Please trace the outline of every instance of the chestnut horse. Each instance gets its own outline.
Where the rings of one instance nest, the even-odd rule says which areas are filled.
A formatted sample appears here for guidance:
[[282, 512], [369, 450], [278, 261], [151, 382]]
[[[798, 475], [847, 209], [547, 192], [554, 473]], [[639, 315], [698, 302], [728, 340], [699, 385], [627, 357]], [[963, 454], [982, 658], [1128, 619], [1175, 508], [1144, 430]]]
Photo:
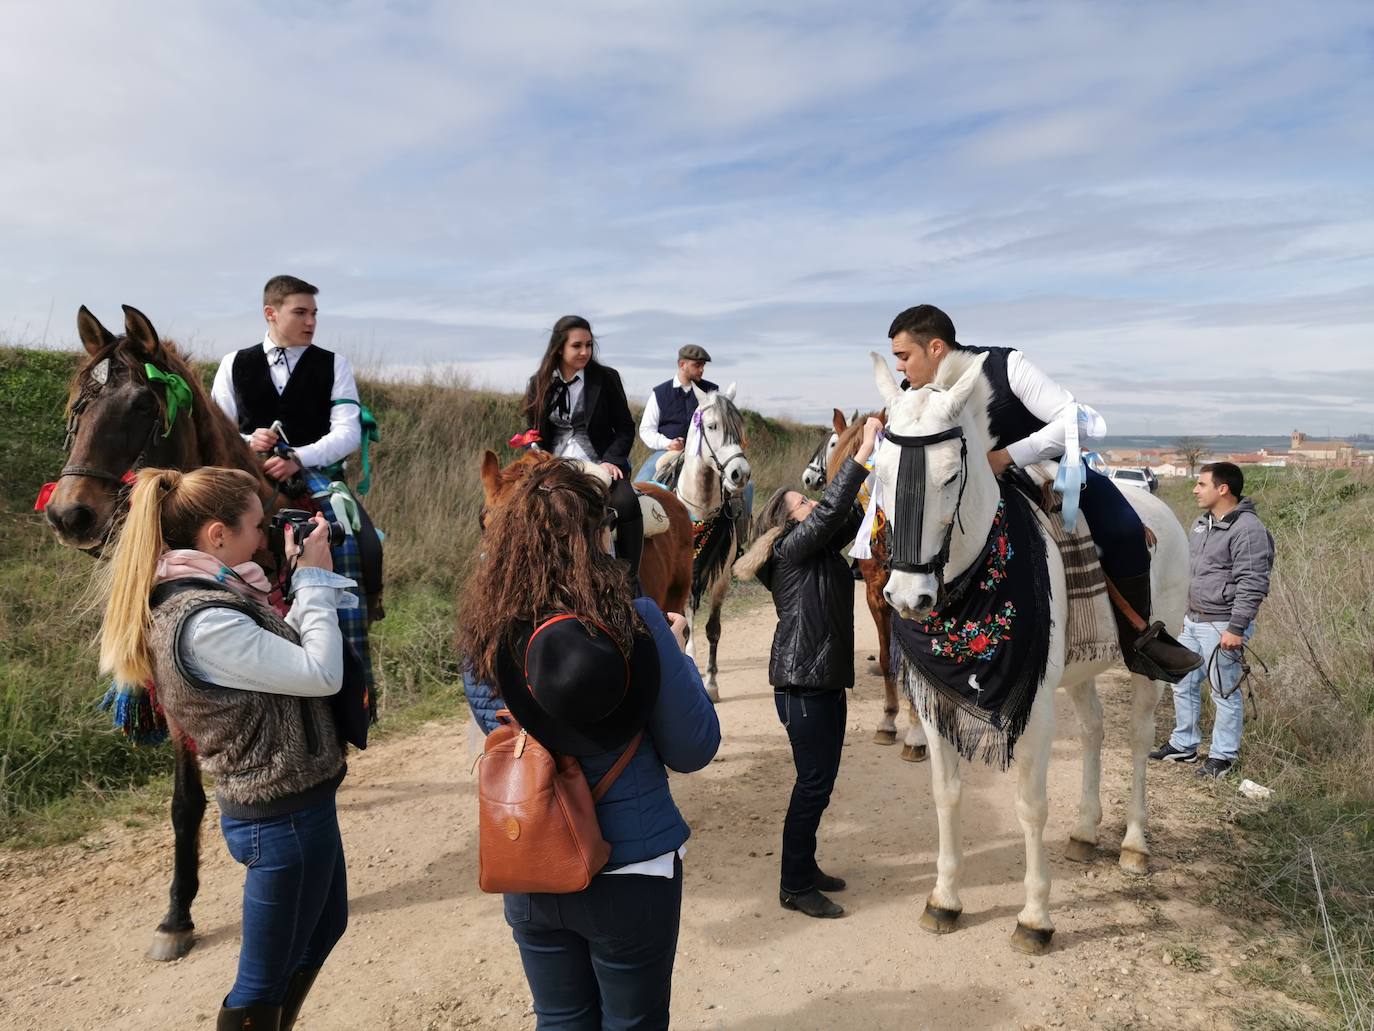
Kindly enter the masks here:
[[[899, 707], [898, 686], [891, 667], [890, 647], [892, 610], [885, 600], [883, 592], [888, 580], [888, 531], [883, 527], [876, 532], [871, 544], [872, 558], [857, 560], [864, 580], [866, 601], [878, 633], [878, 659], [884, 686], [883, 716], [874, 735], [874, 743], [890, 746], [896, 742], [896, 718]], [[861, 442], [863, 423], [870, 417], [885, 419], [885, 411], [877, 411], [861, 417], [857, 415], [847, 424], [841, 411], [834, 409], [833, 425], [836, 442], [832, 448], [826, 472], [827, 481], [832, 480], [845, 460], [855, 455]], [[901, 753], [901, 759], [911, 762], [925, 761], [928, 753], [926, 739], [919, 719], [908, 702], [908, 727]]]
[[[261, 482], [264, 500], [271, 492], [259, 463], [231, 420], [212, 402], [197, 372], [173, 343], [160, 340], [147, 316], [125, 305], [125, 335], [115, 336], [83, 305], [78, 314], [78, 333], [88, 355], [73, 381], [68, 408], [68, 460], [46, 505], [46, 517], [59, 542], [97, 557], [115, 533], [128, 501], [127, 475], [144, 467], [190, 470], [207, 464], [247, 470]], [[168, 723], [175, 761], [171, 815], [174, 837], [174, 865], [169, 908], [156, 930], [148, 957], [163, 961], [178, 959], [193, 946], [194, 926], [189, 910], [198, 891], [199, 837], [206, 801], [197, 756], [175, 725]], [[160, 375], [181, 377], [191, 394], [190, 412], [179, 412], [168, 427], [165, 381], [150, 379], [148, 367]]]
[[[685, 613], [691, 590], [693, 550], [693, 530], [690, 516], [680, 501], [670, 492], [652, 483], [634, 484], [640, 493], [653, 499], [666, 516], [666, 527], [653, 527], [649, 514], [645, 519], [645, 537], [639, 576], [644, 595], [652, 600], [665, 612]], [[484, 493], [484, 513], [502, 507], [535, 464], [558, 460], [545, 451], [527, 450], [519, 459], [502, 469], [495, 453], [487, 449], [483, 456], [480, 469]], [[589, 475], [606, 482], [606, 475], [599, 467], [585, 462]]]

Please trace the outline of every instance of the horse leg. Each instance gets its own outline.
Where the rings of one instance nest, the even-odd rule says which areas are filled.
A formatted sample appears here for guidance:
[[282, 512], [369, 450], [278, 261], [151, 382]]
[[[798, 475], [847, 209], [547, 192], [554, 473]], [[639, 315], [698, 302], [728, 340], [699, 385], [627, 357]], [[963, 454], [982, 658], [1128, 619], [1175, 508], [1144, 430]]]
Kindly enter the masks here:
[[711, 603], [710, 612], [706, 628], [707, 637], [709, 644], [709, 655], [705, 685], [708, 696], [714, 703], [720, 700], [717, 677], [718, 668], [717, 663], [717, 653], [721, 632], [721, 602], [714, 598]]
[[1147, 839], [1148, 813], [1146, 787], [1147, 755], [1153, 743], [1154, 713], [1163, 693], [1163, 685], [1138, 674], [1132, 674], [1133, 694], [1131, 719], [1132, 771], [1132, 788], [1120, 858], [1120, 867], [1128, 873], [1143, 875], [1148, 873], [1149, 849]]
[[904, 761], [913, 762], [924, 762], [928, 757], [928, 745], [925, 731], [913, 705], [908, 700], [907, 705], [908, 726], [900, 756]]
[[175, 764], [171, 816], [174, 834], [174, 871], [171, 885], [169, 910], [157, 928], [147, 956], [153, 960], [170, 961], [185, 955], [194, 943], [194, 927], [190, 911], [199, 887], [198, 871], [200, 829], [207, 804], [197, 757], [180, 735], [174, 735]]
[[881, 595], [881, 587], [876, 590], [871, 582], [865, 581], [866, 599], [877, 631], [878, 641], [878, 660], [883, 680], [884, 694], [883, 715], [874, 734], [873, 742], [882, 745], [892, 745], [896, 743], [896, 717], [898, 710], [898, 690], [891, 666], [890, 644], [891, 638], [891, 609]]
[[1065, 686], [1075, 706], [1080, 726], [1080, 737], [1082, 748], [1082, 780], [1078, 823], [1069, 840], [1066, 855], [1071, 861], [1086, 863], [1094, 859], [1099, 836], [1098, 831], [1102, 818], [1100, 795], [1101, 767], [1101, 750], [1103, 739], [1103, 710], [1094, 679], [1089, 678], [1079, 683]]
[[919, 921], [922, 928], [937, 935], [954, 931], [963, 907], [957, 891], [962, 858], [961, 797], [960, 757], [953, 747], [939, 735], [935, 728], [923, 718], [926, 733], [932, 743], [929, 753], [931, 761], [932, 793], [936, 808], [938, 829], [937, 878]]
[[1025, 906], [1018, 916], [1016, 929], [1011, 938], [1012, 947], [1023, 954], [1039, 955], [1048, 951], [1054, 930], [1048, 907], [1051, 883], [1044, 843], [1044, 829], [1048, 813], [1047, 775], [1054, 730], [1054, 684], [1043, 683], [1039, 686], [1028, 724], [1016, 747], [1016, 810], [1023, 829], [1026, 847]]

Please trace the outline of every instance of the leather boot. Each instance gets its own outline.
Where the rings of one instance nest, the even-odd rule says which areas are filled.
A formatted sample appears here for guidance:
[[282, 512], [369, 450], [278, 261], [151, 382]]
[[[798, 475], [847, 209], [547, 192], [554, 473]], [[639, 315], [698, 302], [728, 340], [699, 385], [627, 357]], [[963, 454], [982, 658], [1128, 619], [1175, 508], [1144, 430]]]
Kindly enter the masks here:
[[831, 900], [818, 890], [813, 889], [807, 892], [796, 894], [780, 891], [780, 903], [783, 908], [798, 911], [813, 918], [836, 918], [842, 916], [844, 912], [843, 908]]
[[218, 1015], [216, 1031], [281, 1031], [281, 1006], [257, 1004], [244, 1007], [222, 1007]]
[[1179, 683], [1188, 673], [1202, 666], [1203, 658], [1181, 644], [1167, 633], [1162, 622], [1148, 623], [1151, 606], [1151, 587], [1149, 573], [1137, 576], [1114, 578], [1110, 581], [1126, 604], [1147, 624], [1143, 630], [1137, 627], [1114, 597], [1113, 606], [1123, 657], [1129, 671], [1169, 683]]
[[639, 507], [638, 496], [634, 495], [633, 514], [617, 510], [615, 549], [616, 556], [628, 564], [632, 583], [637, 585], [644, 544], [642, 516]]
[[280, 1031], [291, 1031], [301, 1010], [304, 1000], [309, 993], [321, 968], [300, 968], [291, 976], [281, 1010]]

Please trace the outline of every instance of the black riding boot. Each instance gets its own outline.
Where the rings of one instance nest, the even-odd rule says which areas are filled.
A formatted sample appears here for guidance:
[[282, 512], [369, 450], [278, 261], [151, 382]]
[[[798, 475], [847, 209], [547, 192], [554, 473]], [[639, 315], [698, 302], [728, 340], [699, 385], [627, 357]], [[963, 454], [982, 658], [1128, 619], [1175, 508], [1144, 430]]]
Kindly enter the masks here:
[[1190, 672], [1202, 666], [1202, 657], [1181, 644], [1168, 634], [1162, 622], [1149, 623], [1151, 608], [1151, 587], [1149, 573], [1138, 576], [1115, 578], [1111, 581], [1130, 608], [1148, 624], [1145, 630], [1138, 630], [1114, 599], [1113, 606], [1124, 661], [1129, 671], [1170, 683], [1177, 683]]
[[289, 982], [281, 1010], [280, 1031], [291, 1031], [299, 1014], [304, 1001], [310, 991], [321, 968], [300, 968], [295, 972]]
[[241, 1007], [222, 1007], [218, 1015], [216, 1031], [280, 1031], [282, 1008], [278, 1006], [260, 1005]]
[[643, 520], [639, 497], [626, 479], [614, 481], [609, 497], [609, 502], [616, 512], [616, 533], [615, 546], [616, 556], [628, 564], [632, 583], [638, 588], [638, 577], [643, 548]]

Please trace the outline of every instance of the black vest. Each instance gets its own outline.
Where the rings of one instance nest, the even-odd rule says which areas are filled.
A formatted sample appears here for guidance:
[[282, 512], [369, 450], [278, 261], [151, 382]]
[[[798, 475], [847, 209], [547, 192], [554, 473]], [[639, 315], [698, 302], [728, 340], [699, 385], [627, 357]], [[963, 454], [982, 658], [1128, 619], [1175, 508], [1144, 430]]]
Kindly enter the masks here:
[[1046, 423], [1031, 413], [1014, 393], [1009, 382], [1008, 357], [1016, 349], [1004, 347], [966, 348], [988, 356], [983, 367], [983, 373], [991, 385], [988, 413], [994, 448], [1000, 449], [1025, 438], [1044, 427]]
[[287, 441], [293, 446], [303, 446], [315, 443], [329, 432], [334, 378], [334, 353], [315, 346], [306, 348], [293, 369], [283, 392], [279, 395], [269, 373], [268, 352], [259, 344], [240, 350], [235, 356], [232, 369], [232, 382], [238, 408], [238, 425], [241, 432], [247, 434], [259, 428], [269, 428], [276, 419], [281, 421]]
[[[674, 378], [655, 387], [653, 392], [659, 407], [658, 432], [671, 439], [681, 438], [685, 439], [690, 420], [698, 405], [697, 397], [694, 391], [684, 391], [679, 388], [678, 381]], [[717, 385], [703, 379], [696, 384], [704, 391], [709, 392], [718, 390]]]

